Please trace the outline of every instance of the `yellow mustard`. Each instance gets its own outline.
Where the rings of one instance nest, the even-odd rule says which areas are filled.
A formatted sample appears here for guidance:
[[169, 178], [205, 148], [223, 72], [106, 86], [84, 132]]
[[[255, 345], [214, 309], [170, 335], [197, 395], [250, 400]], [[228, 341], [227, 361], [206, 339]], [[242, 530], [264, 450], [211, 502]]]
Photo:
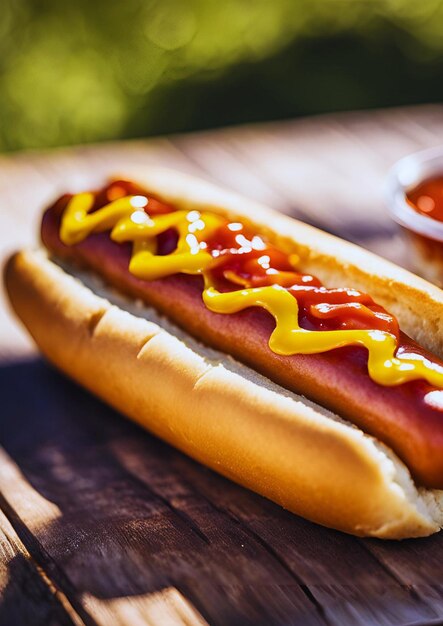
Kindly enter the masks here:
[[[298, 304], [296, 298], [284, 287], [277, 285], [242, 289], [227, 293], [217, 291], [211, 281], [209, 271], [218, 261], [207, 249], [206, 241], [226, 220], [215, 213], [179, 210], [151, 217], [145, 209], [149, 199], [143, 196], [127, 196], [116, 200], [91, 213], [95, 196], [91, 193], [81, 193], [72, 197], [63, 214], [59, 238], [67, 245], [79, 243], [92, 233], [111, 230], [111, 239], [117, 242], [133, 242], [133, 249], [128, 271], [145, 280], [154, 280], [176, 273], [201, 274], [204, 278], [203, 300], [207, 308], [214, 312], [224, 314], [234, 313], [250, 307], [263, 307], [275, 318], [276, 326], [270, 337], [269, 348], [280, 355], [315, 354], [350, 345], [364, 346], [368, 351], [368, 373], [375, 382], [384, 385], [395, 385], [422, 378], [435, 387], [443, 387], [443, 368], [416, 353], [404, 354], [396, 357], [397, 339], [393, 334], [379, 330], [308, 330], [300, 327], [298, 321]], [[177, 248], [169, 255], [157, 255], [155, 237], [173, 227], [178, 233]]]

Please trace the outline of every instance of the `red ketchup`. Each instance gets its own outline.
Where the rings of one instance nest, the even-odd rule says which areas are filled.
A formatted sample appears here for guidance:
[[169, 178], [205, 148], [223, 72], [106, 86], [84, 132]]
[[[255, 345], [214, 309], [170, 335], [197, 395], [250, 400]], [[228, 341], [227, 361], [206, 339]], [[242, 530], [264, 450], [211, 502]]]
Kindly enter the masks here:
[[[443, 243], [438, 238], [415, 231], [413, 226], [403, 228], [412, 250], [410, 258], [414, 270], [426, 279], [443, 287]], [[430, 223], [432, 227], [432, 220], [436, 222], [443, 222], [443, 174], [426, 179], [406, 192], [406, 200], [409, 206], [421, 216], [425, 216], [430, 219]]]
[[408, 202], [417, 212], [427, 216], [435, 220], [443, 222], [443, 175], [439, 175], [425, 180], [415, 187], [407, 192], [406, 197]]

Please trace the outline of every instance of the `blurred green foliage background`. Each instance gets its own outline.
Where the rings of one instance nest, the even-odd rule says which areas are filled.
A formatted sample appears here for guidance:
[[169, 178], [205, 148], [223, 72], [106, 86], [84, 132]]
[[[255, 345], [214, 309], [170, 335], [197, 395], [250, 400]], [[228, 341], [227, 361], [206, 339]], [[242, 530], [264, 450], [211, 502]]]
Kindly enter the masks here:
[[193, 0], [0, 0], [0, 151], [42, 147], [190, 130], [250, 121], [276, 119], [333, 110], [360, 108], [442, 100], [443, 93], [443, 4], [442, 0]]

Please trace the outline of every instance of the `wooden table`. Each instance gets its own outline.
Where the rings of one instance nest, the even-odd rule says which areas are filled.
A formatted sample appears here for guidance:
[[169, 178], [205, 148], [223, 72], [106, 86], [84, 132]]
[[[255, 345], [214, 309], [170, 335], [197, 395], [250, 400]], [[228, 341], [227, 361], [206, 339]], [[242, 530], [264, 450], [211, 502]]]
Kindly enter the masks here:
[[[215, 625], [402, 625], [443, 623], [443, 535], [415, 541], [391, 542], [357, 539], [304, 521], [260, 497], [214, 474], [130, 423], [46, 365], [6, 311], [2, 309], [0, 323], [0, 385], [2, 396], [0, 479], [0, 624], [46, 624]], [[229, 129], [192, 135], [0, 157], [1, 254], [34, 241], [41, 206], [70, 184], [82, 184], [128, 164], [160, 164], [199, 174], [354, 241], [397, 261], [408, 262], [401, 242], [383, 207], [383, 183], [388, 167], [402, 155], [443, 142], [443, 105], [419, 108], [335, 115], [291, 122]]]

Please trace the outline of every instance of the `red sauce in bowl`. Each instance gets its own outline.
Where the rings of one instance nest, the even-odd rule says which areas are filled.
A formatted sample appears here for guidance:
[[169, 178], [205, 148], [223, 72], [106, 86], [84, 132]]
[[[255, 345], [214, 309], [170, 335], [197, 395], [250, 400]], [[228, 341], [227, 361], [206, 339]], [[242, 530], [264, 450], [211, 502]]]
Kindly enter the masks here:
[[443, 222], [443, 175], [439, 175], [425, 180], [410, 190], [406, 194], [406, 198], [410, 206], [419, 213], [438, 221]]

